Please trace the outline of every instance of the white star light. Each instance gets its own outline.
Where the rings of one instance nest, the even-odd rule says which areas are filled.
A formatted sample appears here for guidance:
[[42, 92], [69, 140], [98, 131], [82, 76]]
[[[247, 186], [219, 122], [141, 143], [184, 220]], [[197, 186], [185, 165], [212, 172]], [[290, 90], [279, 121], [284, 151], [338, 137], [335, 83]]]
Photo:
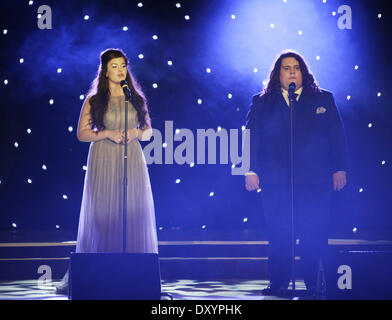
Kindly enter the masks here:
[[47, 166], [44, 164], [43, 163], [42, 168], [43, 170], [47, 170]]
[[167, 63], [170, 67], [171, 66], [173, 65], [173, 62], [169, 60]]
[[143, 7], [143, 3], [140, 2], [136, 5], [140, 8]]
[[85, 97], [83, 94], [79, 96], [80, 100], [83, 100]]
[[184, 19], [185, 17], [185, 20], [189, 21], [187, 20], [191, 20], [190, 19], [189, 15], [185, 15]]
[[19, 61], [20, 63], [21, 65], [24, 61], [23, 57], [22, 59], [21, 57]]
[[153, 88], [157, 88], [158, 86], [158, 84], [157, 83], [153, 83], [152, 87], [153, 85]]
[[177, 184], [181, 182], [181, 180], [180, 179], [176, 179], [175, 183]]
[[143, 54], [139, 54], [138, 57], [139, 59], [143, 59], [144, 57], [144, 55]]
[[68, 199], [67, 195], [63, 194], [62, 197], [65, 201], [66, 200]]
[[32, 134], [30, 133], [32, 132], [30, 128], [29, 128], [26, 130], [28, 134]]
[[197, 102], [198, 104], [202, 104], [202, 99], [198, 99]]
[[49, 104], [53, 105], [54, 104], [54, 100], [52, 99], [50, 99], [49, 102]]
[[211, 197], [214, 196], [214, 192], [210, 192], [209, 196]]
[[71, 126], [69, 126], [68, 129], [69, 132], [72, 132], [73, 131], [73, 127]]
[[123, 31], [127, 31], [128, 29], [127, 25], [126, 27], [125, 25], [122, 29]]
[[6, 29], [5, 30], [4, 28], [3, 33], [5, 36], [8, 32], [8, 30]]
[[57, 73], [61, 73], [62, 72], [62, 68], [58, 68], [57, 71]]
[[157, 41], [158, 37], [157, 35], [153, 35], [152, 37], [155, 41], [156, 39]]
[[88, 14], [87, 16], [86, 14], [84, 17], [84, 20], [88, 20], [89, 18]]

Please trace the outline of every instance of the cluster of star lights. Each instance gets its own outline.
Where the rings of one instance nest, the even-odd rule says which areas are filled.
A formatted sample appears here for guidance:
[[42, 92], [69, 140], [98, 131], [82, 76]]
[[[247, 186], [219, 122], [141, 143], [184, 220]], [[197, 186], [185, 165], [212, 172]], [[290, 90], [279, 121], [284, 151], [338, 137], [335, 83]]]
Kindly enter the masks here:
[[[43, 171], [50, 170], [47, 164], [44, 163], [40, 165]], [[55, 105], [55, 98], [53, 97], [46, 102], [50, 105]], [[3, 29], [2, 33], [4, 37], [9, 35], [10, 33], [8, 29]], [[20, 143], [17, 141], [12, 141], [14, 148], [20, 148]], [[154, 41], [159, 41], [159, 36], [154, 33], [151, 37]], [[91, 17], [87, 14], [80, 18], [86, 21], [89, 21]], [[60, 75], [63, 70], [61, 66], [52, 72], [55, 72]], [[168, 60], [166, 64], [170, 67], [174, 65], [174, 60]], [[191, 15], [187, 14], [182, 17], [187, 21], [191, 20]], [[31, 177], [26, 177], [25, 181], [29, 184], [33, 184]], [[194, 102], [200, 105], [203, 103], [203, 99], [199, 98]], [[32, 128], [26, 128], [26, 134], [33, 134]], [[230, 14], [228, 18], [234, 20], [238, 17], [234, 14]], [[68, 200], [68, 197], [65, 193], [59, 196], [64, 200]], [[151, 85], [154, 89], [158, 89], [158, 83], [153, 82]], [[19, 61], [20, 65], [25, 62], [25, 58], [20, 56]], [[174, 8], [180, 9], [182, 8], [181, 3], [176, 3]], [[126, 26], [120, 27], [123, 32], [128, 32], [128, 27]], [[9, 80], [4, 78], [3, 82], [4, 86], [9, 85]], [[212, 73], [213, 71], [209, 66], [205, 70], [206, 73]], [[353, 69], [359, 72], [360, 68], [359, 65], [354, 65]], [[374, 95], [378, 98], [381, 97], [382, 93], [377, 91]], [[271, 29], [277, 27], [272, 21], [269, 25]], [[142, 60], [144, 57], [144, 53], [139, 53], [138, 58]], [[370, 129], [374, 127], [374, 123], [370, 122], [367, 126]], [[18, 226], [16, 222], [11, 223], [12, 228], [17, 228]], [[136, 7], [143, 8], [143, 2], [139, 2]], [[298, 36], [302, 36], [304, 31], [298, 30], [297, 32]], [[181, 179], [178, 178], [173, 182], [177, 184], [181, 183]], [[68, 132], [73, 132], [73, 126], [68, 126]], [[386, 165], [386, 160], [380, 160], [380, 165]], [[214, 196], [214, 192], [212, 191], [208, 193], [209, 198]], [[244, 217], [241, 222], [245, 223], [248, 221], [248, 217]], [[317, 61], [321, 61], [321, 57], [318, 55], [314, 57]], [[362, 186], [358, 191], [359, 193], [365, 192], [365, 190]], [[84, 100], [86, 95], [80, 94], [80, 100]], [[30, 0], [27, 5], [31, 6], [34, 4], [34, 1]], [[227, 98], [232, 100], [232, 93], [228, 93]], [[382, 18], [382, 14], [378, 13], [376, 18], [381, 19]], [[355, 233], [358, 231], [357, 227], [353, 227], [352, 231]], [[348, 101], [352, 98], [350, 94], [345, 97]], [[256, 67], [252, 71], [256, 74], [259, 70]], [[86, 171], [87, 166], [83, 164], [82, 169]], [[200, 229], [206, 229], [207, 225], [202, 225]], [[337, 14], [335, 10], [330, 13], [334, 16]], [[60, 225], [55, 225], [53, 228], [60, 229]], [[0, 176], [0, 184], [5, 183]], [[167, 146], [166, 142], [163, 143], [163, 149]], [[190, 163], [189, 166], [193, 167], [195, 163]], [[217, 127], [217, 131], [221, 131], [221, 127]], [[322, 3], [326, 3], [328, 0], [322, 0]], [[263, 85], [265, 86], [267, 82], [263, 81]], [[164, 230], [161, 226], [157, 229]], [[289, 0], [281, 0], [285, 3]], [[36, 16], [39, 20], [40, 15]], [[246, 129], [243, 125], [242, 130]], [[257, 192], [261, 192], [260, 188]], [[240, 110], [238, 107], [236, 111]], [[178, 133], [179, 129], [175, 131]], [[231, 166], [234, 167], [235, 163]]]

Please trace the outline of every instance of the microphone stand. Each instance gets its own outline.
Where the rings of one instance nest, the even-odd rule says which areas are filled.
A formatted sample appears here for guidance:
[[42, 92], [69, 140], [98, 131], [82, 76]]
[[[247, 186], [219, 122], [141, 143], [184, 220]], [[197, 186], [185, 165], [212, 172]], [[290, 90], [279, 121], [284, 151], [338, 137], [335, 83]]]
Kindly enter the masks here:
[[291, 176], [291, 232], [291, 243], [292, 265], [292, 295], [294, 296], [296, 288], [295, 283], [295, 248], [296, 244], [294, 230], [294, 189], [293, 164], [294, 160], [293, 151], [293, 108], [295, 104], [295, 96], [294, 91], [289, 90], [289, 98], [290, 120], [290, 160], [291, 170], [290, 168]]
[[125, 111], [124, 115], [125, 133], [124, 154], [124, 175], [123, 182], [124, 186], [123, 201], [123, 253], [126, 253], [126, 246], [127, 240], [126, 233], [127, 221], [126, 217], [127, 213], [127, 141], [128, 133], [127, 135], [128, 125], [128, 99], [131, 99], [126, 96], [125, 97]]

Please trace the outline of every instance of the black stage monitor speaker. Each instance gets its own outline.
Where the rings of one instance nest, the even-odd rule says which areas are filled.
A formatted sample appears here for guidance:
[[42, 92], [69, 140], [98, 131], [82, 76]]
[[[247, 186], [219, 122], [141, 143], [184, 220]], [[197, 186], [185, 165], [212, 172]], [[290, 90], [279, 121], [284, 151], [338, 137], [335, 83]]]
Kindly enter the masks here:
[[71, 253], [69, 281], [69, 299], [76, 300], [161, 300], [161, 284], [159, 262], [158, 255], [151, 253], [136, 254], [124, 253]]
[[375, 299], [379, 300], [392, 299], [392, 251], [369, 251], [329, 250], [328, 258], [325, 262], [325, 270], [327, 290], [327, 299], [336, 300], [356, 300], [362, 299], [371, 300]]

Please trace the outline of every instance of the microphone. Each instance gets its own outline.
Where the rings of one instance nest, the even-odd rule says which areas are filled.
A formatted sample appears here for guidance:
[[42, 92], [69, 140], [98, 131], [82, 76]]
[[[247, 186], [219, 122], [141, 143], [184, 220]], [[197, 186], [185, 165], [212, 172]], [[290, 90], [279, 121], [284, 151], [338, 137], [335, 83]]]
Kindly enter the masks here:
[[131, 92], [129, 88], [126, 80], [122, 80], [120, 83], [121, 86], [125, 95], [126, 100], [130, 101], [131, 97]]
[[290, 100], [293, 100], [295, 98], [294, 93], [296, 88], [296, 84], [293, 82], [292, 81], [289, 85], [288, 92], [288, 96]]

